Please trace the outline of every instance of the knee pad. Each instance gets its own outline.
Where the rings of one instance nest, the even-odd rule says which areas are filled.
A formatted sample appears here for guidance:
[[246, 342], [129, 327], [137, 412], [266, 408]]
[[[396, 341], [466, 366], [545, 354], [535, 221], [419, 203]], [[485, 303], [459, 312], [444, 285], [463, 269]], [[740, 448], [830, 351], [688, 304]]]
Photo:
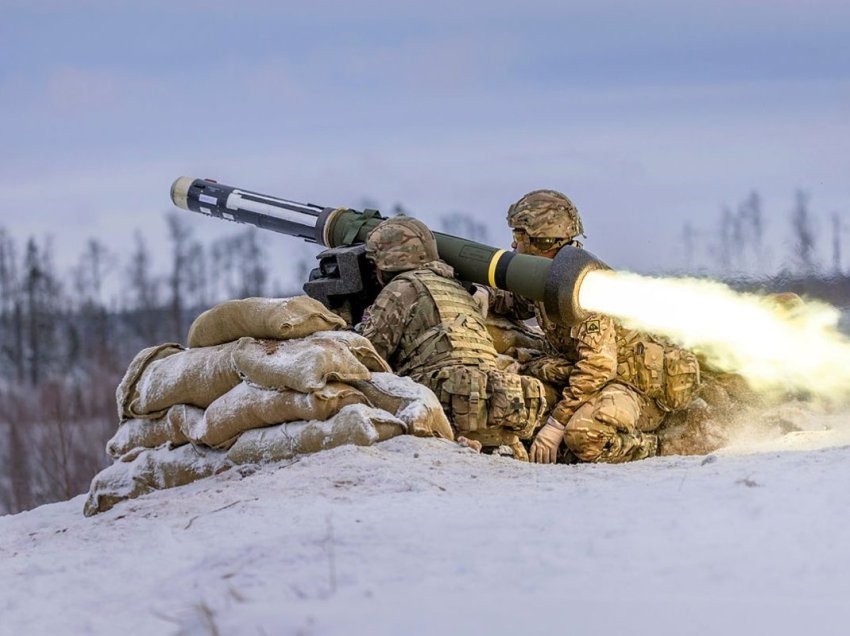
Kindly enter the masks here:
[[567, 447], [580, 461], [593, 462], [604, 456], [610, 449], [614, 442], [615, 432], [597, 428], [588, 428], [581, 427], [566, 429], [564, 438]]
[[579, 408], [566, 425], [564, 439], [567, 447], [579, 460], [589, 462], [595, 461], [605, 453], [611, 446], [616, 432], [610, 425], [603, 423], [592, 415], [595, 407], [588, 403]]
[[636, 430], [636, 424], [640, 416], [640, 405], [635, 398], [624, 391], [612, 390], [603, 393], [599, 396], [592, 412], [593, 419], [604, 425], [612, 426], [621, 431], [631, 433]]

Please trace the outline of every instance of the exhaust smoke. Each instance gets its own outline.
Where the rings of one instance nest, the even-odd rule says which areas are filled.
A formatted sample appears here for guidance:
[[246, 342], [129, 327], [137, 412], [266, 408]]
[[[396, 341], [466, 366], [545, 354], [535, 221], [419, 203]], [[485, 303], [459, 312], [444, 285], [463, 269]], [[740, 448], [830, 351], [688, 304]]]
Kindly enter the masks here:
[[795, 394], [822, 398], [834, 405], [850, 402], [850, 339], [836, 329], [841, 313], [835, 308], [822, 302], [784, 303], [770, 296], [736, 292], [720, 282], [690, 278], [655, 278], [609, 270], [588, 272], [579, 291], [579, 304], [583, 309], [606, 314], [618, 319], [628, 328], [646, 331], [669, 338], [673, 342], [698, 354], [711, 366], [723, 371], [741, 374], [757, 392], [767, 395]]

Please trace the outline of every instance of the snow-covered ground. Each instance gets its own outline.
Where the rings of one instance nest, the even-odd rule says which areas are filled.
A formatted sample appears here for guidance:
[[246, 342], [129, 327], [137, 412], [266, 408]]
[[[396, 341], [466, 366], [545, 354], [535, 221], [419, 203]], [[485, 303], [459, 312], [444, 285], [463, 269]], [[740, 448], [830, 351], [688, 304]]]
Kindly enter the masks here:
[[648, 634], [847, 634], [850, 616], [850, 415], [816, 421], [809, 431], [730, 449], [708, 457], [657, 458], [625, 465], [536, 466], [474, 453], [447, 442], [400, 437], [370, 448], [344, 447], [300, 459], [292, 464], [234, 471], [181, 488], [154, 493], [92, 518], [82, 517], [83, 496], [0, 519], [0, 633], [5, 634]]

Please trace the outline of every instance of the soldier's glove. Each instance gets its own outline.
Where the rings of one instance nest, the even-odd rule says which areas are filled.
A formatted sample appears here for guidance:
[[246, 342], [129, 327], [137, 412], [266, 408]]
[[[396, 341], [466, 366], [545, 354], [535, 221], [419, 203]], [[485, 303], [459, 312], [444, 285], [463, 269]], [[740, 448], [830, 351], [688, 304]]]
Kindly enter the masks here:
[[546, 423], [537, 434], [529, 450], [529, 460], [536, 463], [555, 463], [559, 448], [564, 438], [565, 426], [550, 416]]

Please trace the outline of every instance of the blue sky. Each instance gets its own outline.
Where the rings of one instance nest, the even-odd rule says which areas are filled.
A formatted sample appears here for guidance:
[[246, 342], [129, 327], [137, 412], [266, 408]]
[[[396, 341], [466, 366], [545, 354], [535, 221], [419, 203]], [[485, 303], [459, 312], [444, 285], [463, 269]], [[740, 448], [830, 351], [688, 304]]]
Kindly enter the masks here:
[[[95, 235], [119, 247], [138, 227], [155, 243], [162, 243], [169, 185], [179, 175], [203, 176], [269, 193], [331, 205], [359, 205], [366, 196], [387, 208], [400, 201], [428, 223], [453, 210], [489, 221], [492, 243], [507, 243], [504, 216], [507, 205], [528, 190], [544, 187], [567, 192], [583, 212], [590, 249], [615, 266], [645, 271], [681, 268], [686, 260], [680, 236], [686, 220], [704, 231], [702, 260], [708, 260], [721, 204], [735, 204], [755, 188], [763, 195], [776, 266], [786, 253], [786, 229], [796, 187], [807, 190], [821, 227], [822, 262], [829, 262], [827, 215], [850, 211], [850, 3], [834, 1], [749, 0], [610, 2], [267, 2], [0, 2], [0, 223], [18, 236], [53, 234], [60, 265], [75, 257], [83, 240]], [[234, 229], [199, 217], [194, 226], [201, 237]]]

